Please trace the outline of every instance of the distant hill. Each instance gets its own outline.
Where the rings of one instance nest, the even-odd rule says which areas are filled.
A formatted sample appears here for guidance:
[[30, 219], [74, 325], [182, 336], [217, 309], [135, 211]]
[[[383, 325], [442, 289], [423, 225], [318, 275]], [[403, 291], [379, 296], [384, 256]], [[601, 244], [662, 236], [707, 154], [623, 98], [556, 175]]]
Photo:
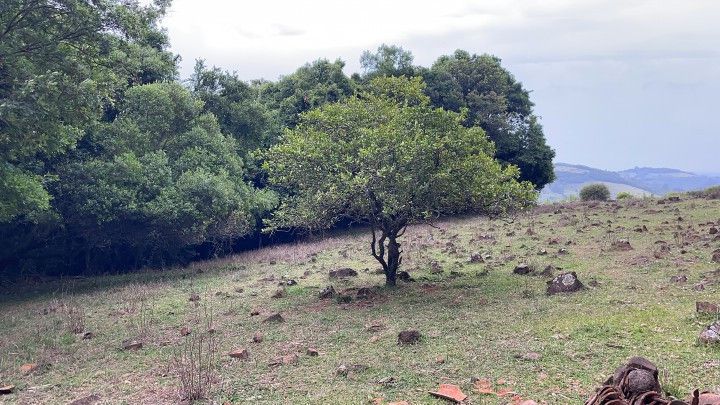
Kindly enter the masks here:
[[720, 185], [720, 176], [702, 175], [669, 168], [635, 168], [617, 172], [607, 171], [586, 166], [561, 163], [555, 163], [556, 181], [548, 185], [542, 190], [540, 200], [545, 201], [554, 201], [578, 195], [580, 189], [587, 184], [600, 182], [608, 185], [613, 196], [620, 192], [628, 192], [637, 196], [648, 195], [662, 195], [672, 192], [679, 192], [702, 189], [716, 185]]

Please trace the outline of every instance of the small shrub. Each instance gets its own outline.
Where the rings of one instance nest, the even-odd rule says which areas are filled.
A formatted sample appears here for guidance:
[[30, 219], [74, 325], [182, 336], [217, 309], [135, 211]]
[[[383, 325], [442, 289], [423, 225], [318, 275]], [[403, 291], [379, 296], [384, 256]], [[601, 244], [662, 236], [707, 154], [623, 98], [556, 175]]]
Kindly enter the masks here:
[[704, 191], [704, 194], [705, 198], [712, 199], [720, 199], [720, 184], [719, 186], [715, 186], [708, 188]]
[[173, 356], [170, 364], [178, 377], [181, 396], [188, 401], [195, 401], [209, 397], [215, 377], [215, 371], [217, 366], [219, 341], [213, 325], [212, 312], [206, 309], [202, 320], [196, 316], [196, 324], [197, 328], [185, 337]]
[[632, 199], [634, 197], [631, 193], [627, 192], [621, 192], [616, 195], [616, 200]]
[[599, 183], [594, 184], [590, 184], [582, 188], [580, 192], [580, 197], [582, 201], [607, 201], [610, 197], [610, 192], [608, 188], [605, 184]]

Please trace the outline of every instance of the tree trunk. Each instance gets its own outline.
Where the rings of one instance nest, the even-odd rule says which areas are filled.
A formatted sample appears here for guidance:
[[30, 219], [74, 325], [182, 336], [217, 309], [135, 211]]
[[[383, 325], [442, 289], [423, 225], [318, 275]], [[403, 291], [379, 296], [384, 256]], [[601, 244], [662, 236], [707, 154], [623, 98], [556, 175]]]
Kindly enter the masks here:
[[[381, 229], [379, 239], [377, 239], [376, 228], [372, 227], [372, 239], [371, 246], [372, 254], [381, 265], [386, 276], [386, 286], [391, 287], [395, 287], [397, 274], [398, 269], [402, 261], [400, 246], [396, 239], [402, 235], [402, 231]], [[387, 239], [387, 244], [385, 243]]]
[[388, 236], [388, 240], [387, 267], [385, 268], [386, 282], [386, 286], [395, 287], [396, 285], [397, 270], [398, 270], [401, 260], [400, 249], [399, 251], [400, 244], [396, 240], [396, 235]]

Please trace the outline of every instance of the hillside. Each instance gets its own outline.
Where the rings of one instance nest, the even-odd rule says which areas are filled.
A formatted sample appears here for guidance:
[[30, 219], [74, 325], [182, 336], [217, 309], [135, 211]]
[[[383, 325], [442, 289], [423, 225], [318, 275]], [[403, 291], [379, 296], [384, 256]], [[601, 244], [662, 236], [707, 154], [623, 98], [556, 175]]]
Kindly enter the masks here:
[[541, 201], [555, 201], [578, 195], [579, 191], [584, 185], [601, 182], [607, 184], [613, 196], [620, 192], [628, 192], [636, 196], [651, 195], [656, 195], [660, 196], [672, 192], [680, 192], [703, 189], [720, 184], [720, 177], [692, 173], [674, 169], [662, 168], [635, 168], [617, 172], [607, 171], [586, 166], [561, 163], [555, 163], [556, 180], [544, 188], [541, 193]]
[[[215, 356], [203, 356], [212, 383], [208, 395], [212, 403], [375, 404], [404, 401], [414, 404], [442, 404], [427, 393], [442, 383], [458, 384], [473, 404], [518, 403], [521, 397], [547, 404], [581, 404], [604, 379], [631, 356], [642, 355], [659, 365], [665, 390], [683, 398], [693, 388], [720, 390], [720, 348], [696, 344], [699, 332], [715, 318], [696, 314], [696, 301], [717, 301], [720, 294], [720, 271], [711, 258], [720, 241], [716, 233], [720, 200], [684, 199], [663, 204], [651, 199], [595, 204], [568, 203], [539, 207], [534, 213], [511, 221], [463, 218], [410, 227], [403, 238], [404, 268], [414, 280], [387, 290], [369, 253], [367, 232], [341, 233], [313, 241], [272, 247], [178, 269], [103, 277], [66, 279], [0, 293], [0, 385], [14, 385], [13, 393], [0, 396], [0, 402], [23, 404], [67, 403], [82, 398], [88, 403], [138, 403], [171, 404], [180, 402], [179, 377], [191, 369], [181, 355], [201, 343]], [[551, 278], [569, 270], [576, 273], [585, 290], [551, 296], [545, 292]], [[413, 345], [398, 345], [398, 332], [408, 329], [420, 331], [420, 341]], [[329, 271], [349, 267], [348, 277], [330, 278]], [[529, 264], [530, 275], [512, 274], [520, 263]], [[321, 296], [328, 285], [336, 292]]]

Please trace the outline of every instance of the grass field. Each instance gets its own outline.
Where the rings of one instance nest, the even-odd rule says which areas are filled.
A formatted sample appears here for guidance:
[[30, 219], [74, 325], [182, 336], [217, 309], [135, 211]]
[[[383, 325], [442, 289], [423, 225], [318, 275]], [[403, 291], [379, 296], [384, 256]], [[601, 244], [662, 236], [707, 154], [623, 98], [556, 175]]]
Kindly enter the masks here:
[[[512, 397], [477, 393], [474, 380], [543, 404], [579, 404], [627, 358], [640, 354], [655, 362], [663, 372], [664, 388], [682, 397], [693, 388], [720, 390], [720, 347], [698, 345], [697, 336], [714, 318], [695, 314], [695, 301], [720, 301], [720, 263], [711, 262], [712, 251], [720, 247], [720, 239], [708, 230], [720, 224], [720, 200], [684, 199], [659, 205], [653, 198], [618, 203], [549, 205], [512, 221], [462, 218], [411, 227], [404, 238], [404, 268], [416, 279], [393, 290], [383, 288], [384, 279], [369, 252], [369, 236], [363, 231], [340, 233], [309, 242], [267, 248], [180, 269], [53, 282], [4, 293], [0, 301], [0, 385], [15, 384], [14, 393], [0, 396], [0, 403], [61, 404], [93, 395], [86, 403], [129, 404], [180, 403], [178, 367], [173, 365], [183, 347], [213, 327], [217, 354], [212, 370], [211, 403], [361, 404], [406, 401], [412, 404], [440, 403], [427, 393], [442, 383], [458, 384], [473, 404], [512, 404]], [[549, 275], [513, 275], [513, 268], [522, 261], [541, 270], [550, 265], [576, 273], [587, 289], [571, 294], [548, 296], [545, 291]], [[420, 343], [409, 346], [397, 345], [398, 331], [415, 328], [423, 334]], [[345, 280], [328, 279], [329, 270], [350, 266], [360, 274]], [[319, 299], [318, 292], [328, 285], [350, 299]], [[634, 250], [614, 251], [611, 245], [619, 239], [628, 239]], [[140, 350], [122, 350], [122, 342], [129, 338], [144, 343]], [[270, 324], [262, 320], [272, 313], [280, 312], [286, 321]], [[371, 287], [372, 298], [356, 299], [356, 288]], [[247, 359], [229, 358], [229, 351], [247, 348]], [[485, 254], [485, 263], [469, 263], [472, 253]], [[30, 373], [20, 370], [25, 363], [38, 365]], [[279, 287], [280, 281], [297, 280], [297, 285]], [[676, 275], [686, 275], [686, 283], [671, 280]], [[307, 348], [317, 349], [318, 356], [307, 355]], [[190, 328], [190, 336], [181, 336], [182, 327]], [[283, 288], [281, 298], [270, 297]]]

